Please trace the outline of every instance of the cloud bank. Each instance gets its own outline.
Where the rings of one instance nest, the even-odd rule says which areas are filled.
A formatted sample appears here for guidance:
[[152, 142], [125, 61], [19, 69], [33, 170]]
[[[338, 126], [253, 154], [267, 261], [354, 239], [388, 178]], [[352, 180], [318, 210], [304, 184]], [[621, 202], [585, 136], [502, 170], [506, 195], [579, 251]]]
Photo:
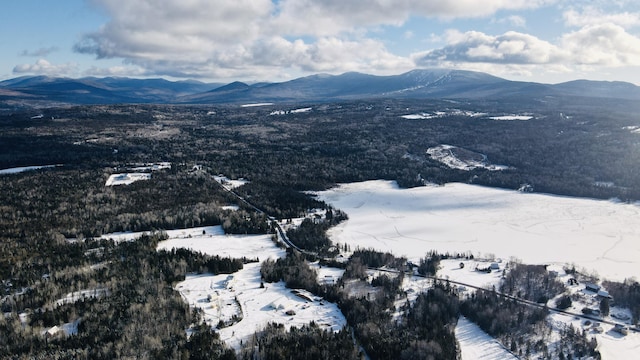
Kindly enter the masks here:
[[[598, 2], [543, 0], [468, 0], [450, 1], [428, 0], [327, 0], [323, 1], [303, 0], [89, 0], [110, 19], [91, 33], [83, 34], [74, 47], [74, 52], [90, 55], [98, 59], [121, 59], [122, 66], [85, 69], [85, 73], [95, 75], [166, 76], [211, 79], [262, 79], [275, 81], [309, 73], [356, 71], [377, 74], [395, 74], [418, 67], [450, 67], [486, 71], [501, 76], [556, 72], [571, 72], [587, 68], [610, 68], [640, 65], [640, 38], [635, 31], [640, 27], [640, 12], [601, 7], [604, 2]], [[563, 31], [552, 38], [527, 30], [532, 22], [528, 16], [544, 9], [553, 9], [554, 20]], [[480, 29], [456, 28], [464, 22], [474, 20], [509, 27], [509, 31], [491, 32], [489, 27]], [[413, 42], [412, 51], [399, 52], [386, 35], [396, 28], [401, 41]], [[16, 66], [13, 72], [49, 71], [57, 65], [37, 63]], [[440, 33], [422, 33], [408, 23], [440, 24]], [[75, 70], [69, 64], [58, 65], [59, 69]], [[26, 50], [24, 55], [37, 55]]]

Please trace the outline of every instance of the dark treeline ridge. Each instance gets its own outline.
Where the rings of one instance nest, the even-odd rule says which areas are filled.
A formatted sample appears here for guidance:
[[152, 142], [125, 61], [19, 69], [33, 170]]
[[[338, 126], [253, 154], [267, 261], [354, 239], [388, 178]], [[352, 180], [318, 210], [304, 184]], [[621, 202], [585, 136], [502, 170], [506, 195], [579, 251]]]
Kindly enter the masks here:
[[[282, 115], [270, 115], [274, 108], [206, 107], [135, 105], [111, 106], [85, 106], [44, 110], [44, 119], [30, 120], [28, 112], [0, 116], [0, 168], [33, 165], [59, 164], [96, 168], [120, 166], [124, 162], [171, 161], [175, 163], [198, 163], [233, 178], [244, 177], [252, 181], [247, 190], [261, 207], [272, 215], [283, 218], [294, 216], [302, 202], [309, 202], [295, 191], [323, 189], [336, 183], [378, 179], [397, 180], [401, 186], [417, 186], [424, 180], [436, 183], [459, 181], [516, 189], [526, 182], [536, 191], [558, 194], [601, 198], [640, 199], [636, 157], [637, 135], [624, 127], [636, 125], [631, 103], [593, 104], [567, 101], [558, 103], [461, 102], [456, 104], [434, 100], [378, 100], [315, 105], [311, 112]], [[470, 172], [451, 169], [425, 155], [426, 148], [446, 144], [485, 154], [491, 162], [512, 166], [508, 171], [475, 170]], [[455, 115], [421, 121], [402, 119], [401, 114], [469, 109], [490, 114], [531, 113], [536, 117], [529, 121], [499, 121]], [[36, 134], [47, 146], [27, 146]]]

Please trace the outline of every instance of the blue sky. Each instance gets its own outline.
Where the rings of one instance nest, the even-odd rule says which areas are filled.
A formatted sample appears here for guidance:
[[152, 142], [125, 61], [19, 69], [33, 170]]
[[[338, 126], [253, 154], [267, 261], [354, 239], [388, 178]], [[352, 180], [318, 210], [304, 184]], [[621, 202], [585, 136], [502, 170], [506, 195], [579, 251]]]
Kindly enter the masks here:
[[450, 68], [483, 71], [509, 79], [553, 83], [576, 79], [619, 80], [640, 84], [640, 3], [630, 0], [460, 0], [454, 1], [432, 0], [278, 0], [22, 0], [0, 2], [0, 80], [25, 75], [41, 75], [74, 77], [95, 76], [162, 77], [170, 79], [196, 79], [204, 81], [280, 81], [316, 73], [336, 74], [353, 71], [382, 75], [397, 74], [416, 68]]

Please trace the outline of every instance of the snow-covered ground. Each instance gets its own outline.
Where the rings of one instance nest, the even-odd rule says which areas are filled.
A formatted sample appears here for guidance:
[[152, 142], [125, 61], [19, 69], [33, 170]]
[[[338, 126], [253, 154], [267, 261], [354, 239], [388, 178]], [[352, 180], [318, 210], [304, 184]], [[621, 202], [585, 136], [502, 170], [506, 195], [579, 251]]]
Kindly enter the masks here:
[[484, 332], [476, 325], [464, 317], [460, 317], [457, 325], [455, 329], [455, 335], [460, 345], [461, 351], [461, 360], [496, 360], [517, 359], [517, 357], [508, 352], [499, 342]]
[[242, 107], [256, 107], [269, 106], [274, 105], [273, 103], [269, 103], [265, 102], [266, 103], [256, 103], [244, 104], [240, 106]]
[[300, 108], [291, 110], [290, 113], [302, 113], [309, 112], [313, 109], [311, 107], [308, 107], [304, 108]]
[[515, 120], [522, 121], [530, 120], [534, 117], [530, 115], [505, 115], [501, 116], [496, 116], [490, 117], [490, 119], [495, 120], [507, 121], [511, 121]]
[[105, 184], [105, 186], [109, 186], [126, 185], [132, 184], [133, 182], [147, 180], [151, 179], [151, 173], [122, 173], [120, 174], [114, 174], [110, 175]]
[[623, 129], [628, 130], [629, 130], [633, 133], [637, 133], [636, 134], [640, 133], [640, 126], [625, 126], [627, 127], [623, 127]]
[[309, 112], [313, 110], [313, 108], [309, 107], [305, 107], [307, 108], [302, 108], [286, 110], [275, 110], [270, 113], [271, 116], [282, 115], [292, 114], [299, 113], [304, 113]]
[[81, 320], [80, 317], [74, 321], [62, 324], [58, 326], [54, 326], [43, 330], [40, 335], [46, 336], [53, 337], [61, 335], [64, 336], [76, 335], [78, 331], [78, 326]]
[[148, 171], [155, 171], [167, 169], [171, 169], [171, 165], [172, 166], [170, 162], [161, 162], [157, 163], [138, 164], [128, 170], [135, 172]]
[[319, 284], [326, 284], [330, 285], [334, 284], [341, 278], [345, 271], [346, 270], [338, 268], [323, 266], [319, 265], [318, 261], [310, 264], [310, 266], [316, 270], [318, 274], [317, 280]]
[[248, 183], [249, 181], [246, 180], [241, 178], [239, 179], [233, 180], [223, 175], [218, 175], [213, 177], [215, 180], [226, 188], [229, 189], [237, 188], [238, 187]]
[[[176, 285], [183, 297], [191, 306], [201, 308], [208, 324], [215, 327], [221, 320], [229, 325], [234, 322], [234, 315], [243, 320], [218, 330], [220, 337], [237, 351], [256, 332], [271, 322], [281, 323], [287, 326], [301, 326], [314, 320], [321, 327], [337, 332], [346, 324], [346, 320], [336, 305], [322, 300], [306, 292], [307, 299], [297, 295], [285, 287], [283, 283], [264, 284], [264, 288], [260, 288], [260, 263], [245, 264], [243, 269], [233, 274], [215, 275], [210, 274], [192, 275]], [[268, 235], [226, 235], [220, 226], [167, 231], [169, 239], [158, 244], [158, 249], [186, 248], [212, 255], [228, 256], [236, 258], [246, 257], [251, 259], [258, 258], [262, 261], [285, 256], [285, 251], [275, 246]], [[319, 277], [341, 275], [341, 270], [324, 267], [319, 273]], [[135, 236], [131, 234], [118, 234], [120, 240], [127, 240]]]
[[454, 146], [443, 144], [427, 149], [427, 153], [432, 158], [446, 165], [451, 168], [469, 171], [478, 168], [484, 168], [493, 171], [497, 171], [509, 169], [509, 167], [505, 165], [500, 165], [490, 164], [487, 160], [487, 156], [483, 154], [474, 152]]
[[[475, 268], [488, 268], [494, 261], [457, 259], [448, 259], [440, 261], [440, 268], [437, 273], [438, 277], [486, 289], [490, 289], [494, 286], [498, 287], [502, 277], [502, 271], [505, 265], [499, 258], [496, 262], [500, 268], [489, 273], [476, 271]], [[465, 265], [462, 269], [460, 266], [461, 263]], [[468, 289], [467, 290], [472, 291], [475, 289]], [[460, 288], [458, 290], [464, 290]]]
[[35, 166], [19, 167], [3, 169], [0, 170], [0, 175], [13, 174], [18, 173], [35, 170], [46, 168], [52, 168], [61, 165], [46, 165], [42, 166]]
[[56, 306], [59, 306], [76, 302], [83, 299], [96, 298], [110, 295], [109, 289], [105, 288], [95, 288], [93, 289], [88, 289], [69, 293], [56, 301]]
[[[640, 244], [636, 241], [640, 236], [640, 205], [616, 202], [517, 192], [456, 183], [440, 187], [433, 186], [401, 190], [393, 181], [370, 181], [343, 185], [318, 194], [320, 199], [347, 213], [350, 219], [330, 230], [329, 235], [334, 242], [391, 252], [416, 262], [430, 250], [465, 253], [469, 251], [475, 256], [475, 260], [442, 260], [438, 276], [467, 284], [488, 288], [499, 283], [505, 261], [498, 260], [516, 258], [526, 263], [552, 264], [548, 267], [564, 276], [562, 269], [563, 264], [573, 264], [612, 280], [620, 280], [630, 277], [640, 278]], [[576, 328], [586, 328], [597, 339], [603, 360], [635, 358], [640, 347], [640, 333], [631, 331], [625, 337], [612, 330], [613, 325], [601, 325], [602, 333], [595, 333], [585, 327], [584, 319], [553, 313], [548, 320], [557, 327], [572, 325]], [[465, 319], [461, 319], [456, 329], [456, 335], [461, 345], [463, 359], [508, 359], [512, 356], [493, 339]], [[429, 287], [429, 280], [411, 278], [402, 284], [410, 299]], [[584, 301], [574, 303], [573, 313], [588, 305], [597, 309], [597, 300], [592, 299], [595, 295], [589, 293], [584, 295]], [[487, 274], [473, 271], [476, 265], [483, 267], [491, 263], [477, 258], [491, 259], [498, 263], [500, 269]], [[626, 316], [626, 310], [613, 308], [610, 313]], [[575, 291], [584, 291], [582, 286]]]
[[261, 260], [269, 258], [276, 258], [284, 256], [284, 251], [276, 247], [271, 240], [270, 235], [229, 235], [225, 234], [221, 226], [211, 226], [177, 230], [173, 230], [165, 231], [170, 239], [162, 241], [158, 244], [158, 249], [185, 248], [211, 255], [217, 255], [224, 257], [242, 258], [243, 256], [252, 259], [257, 257]]
[[346, 324], [346, 320], [336, 305], [322, 300], [307, 293], [308, 300], [298, 296], [290, 289], [286, 288], [283, 282], [268, 284], [264, 284], [264, 288], [260, 288], [260, 263], [245, 264], [245, 268], [231, 275], [206, 275], [188, 276], [186, 280], [178, 283], [176, 287], [190, 306], [201, 308], [204, 312], [205, 321], [210, 325], [216, 327], [221, 320], [228, 323], [233, 321], [234, 315], [243, 319], [232, 325], [217, 330], [221, 339], [236, 350], [241, 350], [243, 343], [250, 339], [253, 334], [263, 328], [270, 322], [299, 327], [314, 321], [323, 328], [333, 331], [340, 331]]
[[431, 119], [440, 118], [448, 116], [465, 116], [473, 118], [483, 117], [483, 116], [487, 115], [486, 113], [455, 109], [448, 109], [445, 111], [436, 111], [432, 113], [428, 113], [424, 112], [399, 116], [405, 119], [412, 120], [416, 120]]
[[373, 248], [403, 256], [417, 263], [430, 249], [442, 252], [470, 252], [477, 257], [510, 259], [514, 257], [531, 264], [572, 264], [596, 272], [605, 278], [619, 280], [633, 276], [640, 278], [640, 206], [597, 200], [535, 194], [456, 183], [438, 187], [421, 187], [401, 190], [394, 181], [369, 181], [344, 185], [318, 193], [319, 198], [346, 212], [350, 219], [328, 231], [332, 241], [356, 247]]

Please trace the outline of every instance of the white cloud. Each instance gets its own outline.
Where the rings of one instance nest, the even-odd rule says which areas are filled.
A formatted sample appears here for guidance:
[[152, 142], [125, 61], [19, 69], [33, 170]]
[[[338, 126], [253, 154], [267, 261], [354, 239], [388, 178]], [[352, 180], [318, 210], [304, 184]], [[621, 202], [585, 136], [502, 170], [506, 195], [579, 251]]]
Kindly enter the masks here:
[[387, 0], [362, 1], [352, 0], [326, 0], [322, 1], [306, 0], [283, 0], [276, 21], [280, 26], [293, 34], [306, 35], [311, 34], [332, 35], [358, 27], [363, 27], [379, 25], [399, 25], [403, 23], [411, 16], [431, 18], [435, 17], [452, 19], [457, 18], [473, 18], [491, 15], [500, 10], [510, 10], [531, 9], [550, 4], [555, 0], [487, 0], [483, 1], [471, 0], [444, 1], [406, 0], [391, 1]]
[[355, 70], [379, 73], [409, 69], [414, 65], [411, 59], [391, 54], [380, 41], [367, 38], [367, 32], [382, 25], [400, 26], [411, 16], [434, 18], [482, 17], [500, 10], [536, 8], [553, 2], [555, 0], [460, 0], [456, 2], [415, 0], [375, 0], [371, 1], [339, 0], [314, 1], [310, 0], [215, 0], [91, 0], [109, 16], [110, 20], [96, 31], [86, 35], [74, 47], [76, 52], [94, 55], [98, 58], [121, 58], [126, 65], [143, 68], [149, 74], [211, 78], [243, 75], [251, 77], [272, 74], [268, 77], [291, 71], [325, 71], [338, 72]]
[[611, 23], [627, 29], [640, 26], [640, 12], [634, 12], [607, 13], [599, 9], [592, 7], [586, 7], [580, 12], [573, 9], [563, 12], [563, 18], [567, 26], [574, 27], [582, 27], [592, 25]]
[[479, 63], [509, 64], [518, 65], [563, 65], [568, 67], [582, 65], [595, 65], [612, 67], [629, 65], [634, 66], [640, 65], [640, 38], [627, 32], [621, 26], [610, 24], [603, 24], [586, 26], [576, 31], [565, 34], [561, 37], [558, 44], [553, 44], [528, 34], [510, 31], [498, 36], [487, 35], [481, 32], [471, 31], [462, 33], [457, 31], [448, 31], [445, 35], [448, 45], [441, 48], [419, 53], [412, 56], [420, 66], [431, 65], [437, 65], [444, 62]]
[[562, 42], [564, 48], [571, 52], [574, 62], [578, 64], [609, 66], [611, 67], [631, 65], [640, 66], [640, 38], [628, 33], [621, 26], [610, 24], [592, 25], [586, 26], [579, 30], [563, 35]]
[[526, 27], [526, 20], [524, 17], [517, 15], [512, 15], [507, 17], [500, 20], [500, 22], [505, 22], [515, 27], [522, 27], [522, 28]]
[[90, 76], [103, 77], [107, 76], [126, 77], [140, 77], [149, 76], [155, 74], [149, 74], [144, 68], [137, 66], [115, 66], [104, 68], [93, 66], [83, 71], [83, 76]]
[[20, 52], [20, 56], [39, 57], [48, 56], [46, 55], [52, 54], [50, 53], [60, 50], [56, 47], [54, 46], [52, 47], [41, 48], [34, 50], [24, 50]]
[[450, 31], [445, 35], [449, 45], [441, 48], [414, 55], [414, 59], [421, 66], [437, 64], [442, 61], [472, 63], [532, 64], [539, 64], [558, 63], [563, 61], [569, 56], [565, 51], [550, 43], [527, 34], [511, 31], [499, 36], [493, 36], [475, 31], [464, 32]]
[[[627, 30], [639, 25], [640, 13], [624, 11], [602, 11], [603, 3], [558, 12], [574, 31], [557, 35], [554, 40], [547, 40], [525, 32], [511, 31], [499, 35], [473, 31], [461, 32], [453, 30], [440, 34], [430, 34], [431, 45], [437, 48], [405, 56], [395, 55], [386, 46], [385, 29], [391, 26], [401, 27], [397, 32], [406, 39], [422, 38], [427, 45], [429, 34], [420, 34], [416, 28], [404, 27], [409, 19], [425, 18], [455, 25], [455, 18], [474, 18], [501, 15], [497, 21], [518, 28], [527, 28], [524, 10], [557, 4], [559, 9], [577, 6], [577, 0], [566, 6], [556, 0], [468, 0], [448, 1], [426, 0], [326, 0], [322, 1], [306, 0], [90, 0], [103, 9], [109, 20], [93, 33], [86, 34], [74, 47], [77, 52], [94, 55], [98, 58], [123, 59], [123, 65], [104, 69], [92, 68], [84, 72], [96, 75], [143, 76], [165, 76], [216, 79], [285, 79], [307, 73], [356, 71], [379, 74], [399, 73], [419, 66], [463, 68], [503, 75], [533, 76], [539, 73], [559, 73], [617, 66], [639, 65], [640, 39]], [[20, 71], [36, 65], [21, 65], [13, 71]]]
[[77, 74], [78, 70], [78, 65], [74, 63], [68, 63], [56, 65], [51, 63], [45, 59], [39, 59], [33, 64], [24, 64], [16, 65], [13, 69], [13, 74], [30, 74], [41, 75], [64, 76], [72, 76]]

